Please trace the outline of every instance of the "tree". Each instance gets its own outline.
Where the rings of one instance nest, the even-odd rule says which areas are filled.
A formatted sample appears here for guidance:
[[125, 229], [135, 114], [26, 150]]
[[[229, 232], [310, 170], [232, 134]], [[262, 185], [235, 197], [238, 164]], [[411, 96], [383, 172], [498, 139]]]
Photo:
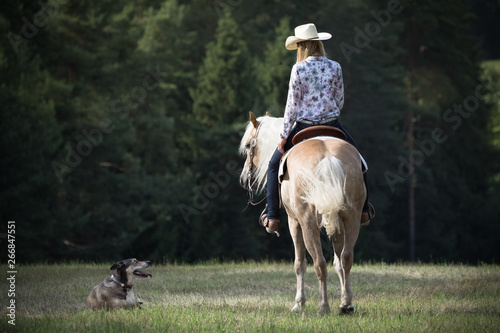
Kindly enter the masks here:
[[[345, 2], [291, 3], [264, 1], [147, 0], [138, 2], [114, 1], [44, 2], [29, 0], [20, 5], [9, 1], [0, 3], [0, 28], [5, 38], [0, 40], [0, 89], [2, 142], [1, 213], [4, 220], [15, 220], [20, 231], [18, 255], [21, 261], [90, 260], [114, 260], [128, 256], [140, 256], [159, 261], [186, 261], [252, 258], [292, 259], [292, 244], [284, 229], [280, 239], [267, 235], [256, 221], [262, 207], [252, 207], [241, 213], [246, 197], [238, 181], [242, 160], [236, 152], [250, 110], [261, 115], [270, 110], [276, 117], [282, 113], [295, 52], [285, 50], [284, 41], [297, 25], [313, 21], [320, 31], [332, 32], [332, 39], [324, 43], [328, 56], [342, 65], [346, 95], [340, 121], [355, 139], [369, 165], [369, 187], [378, 216], [369, 227], [361, 231], [356, 251], [357, 260], [394, 261], [413, 257], [400, 254], [410, 247], [408, 217], [414, 216], [414, 258], [419, 260], [494, 261], [498, 256], [496, 245], [498, 206], [498, 115], [493, 112], [497, 80], [482, 76], [477, 61], [479, 41], [472, 37], [470, 7], [491, 23], [496, 5], [492, 0], [476, 2], [390, 2], [379, 0]], [[496, 48], [485, 45], [483, 49], [492, 55]], [[332, 253], [325, 238], [325, 252]], [[477, 32], [486, 26], [475, 23]], [[494, 39], [490, 32], [485, 41]]]
[[209, 227], [219, 246], [212, 251], [214, 255], [237, 257], [255, 257], [255, 244], [251, 243], [247, 225], [243, 219], [238, 204], [242, 201], [232, 193], [244, 193], [238, 184], [236, 171], [239, 159], [237, 149], [245, 120], [255, 98], [255, 87], [252, 75], [251, 61], [244, 39], [238, 26], [228, 11], [219, 20], [214, 40], [207, 45], [206, 55], [200, 68], [196, 87], [190, 91], [193, 102], [193, 133], [197, 140], [195, 155], [197, 157], [192, 168], [198, 173], [198, 185], [195, 191], [203, 194], [207, 203], [200, 212], [198, 218]]
[[196, 88], [190, 91], [193, 102], [193, 114], [196, 120], [201, 124], [212, 127], [229, 122], [241, 121], [246, 113], [253, 106], [254, 93], [251, 62], [246, 44], [237, 23], [231, 18], [230, 12], [226, 11], [225, 16], [220, 19], [215, 36], [215, 40], [207, 44], [206, 55], [198, 75], [198, 82]]
[[[415, 249], [410, 252], [410, 259], [414, 260], [418, 257], [430, 258], [434, 256], [455, 257], [454, 253], [463, 244], [460, 240], [466, 233], [471, 234], [469, 226], [474, 223], [468, 212], [481, 203], [478, 194], [486, 190], [489, 176], [494, 170], [483, 157], [494, 155], [488, 137], [489, 108], [475, 96], [475, 90], [478, 86], [479, 69], [474, 60], [477, 50], [470, 46], [476, 44], [469, 30], [471, 17], [464, 4], [448, 3], [421, 2], [418, 6], [410, 4], [403, 14], [406, 18], [407, 91], [410, 105], [406, 120], [408, 146], [407, 159], [409, 167], [413, 170], [408, 180], [409, 220], [414, 220]], [[483, 116], [474, 118], [473, 113], [480, 111]]]
[[[5, 78], [0, 89], [0, 102], [2, 106], [0, 125], [2, 136], [0, 143], [3, 159], [1, 166], [0, 185], [2, 189], [0, 201], [2, 221], [16, 221], [16, 258], [18, 262], [30, 261], [41, 256], [52, 258], [62, 258], [63, 241], [56, 235], [67, 230], [67, 226], [62, 219], [64, 211], [57, 206], [59, 189], [59, 183], [53, 176], [51, 161], [55, 155], [61, 142], [60, 128], [55, 119], [55, 103], [51, 95], [57, 83], [44, 66], [37, 52], [39, 43], [44, 43], [44, 36], [40, 33], [37, 41], [27, 45], [23, 43], [14, 49], [7, 38], [3, 39], [0, 49], [0, 75]], [[19, 11], [5, 12], [6, 17], [0, 16], [1, 31], [16, 31], [17, 25], [14, 19], [20, 16]], [[6, 224], [1, 227], [3, 231]]]
[[290, 75], [291, 68], [294, 62], [294, 53], [287, 50], [284, 45], [286, 38], [290, 33], [290, 17], [284, 17], [279, 21], [279, 25], [275, 29], [275, 40], [271, 43], [267, 43], [263, 56], [263, 60], [257, 58], [255, 66], [256, 68], [256, 86], [262, 97], [265, 110], [277, 116], [283, 115], [286, 102], [288, 86], [288, 82]]

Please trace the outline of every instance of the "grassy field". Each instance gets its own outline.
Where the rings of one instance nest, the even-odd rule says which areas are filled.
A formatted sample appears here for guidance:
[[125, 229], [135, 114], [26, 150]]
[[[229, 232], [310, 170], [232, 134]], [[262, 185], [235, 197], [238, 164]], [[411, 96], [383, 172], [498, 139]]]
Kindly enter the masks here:
[[86, 307], [85, 300], [92, 287], [103, 281], [111, 264], [103, 265], [79, 264], [19, 266], [16, 278], [16, 326], [9, 325], [5, 306], [8, 302], [6, 278], [1, 280], [1, 306], [0, 332], [239, 332], [490, 332], [500, 332], [500, 265], [471, 266], [453, 265], [397, 265], [377, 264], [355, 265], [353, 272], [353, 281], [355, 313], [349, 316], [340, 316], [337, 311], [340, 301], [339, 282], [333, 268], [329, 267], [329, 298], [333, 313], [323, 317], [316, 315], [318, 296], [317, 280], [312, 267], [308, 267], [306, 286], [308, 301], [303, 315], [291, 313], [295, 294], [295, 276], [292, 263], [240, 263], [154, 266], [148, 269], [154, 278], [135, 281], [134, 288], [137, 298], [145, 303], [142, 310], [92, 311]]

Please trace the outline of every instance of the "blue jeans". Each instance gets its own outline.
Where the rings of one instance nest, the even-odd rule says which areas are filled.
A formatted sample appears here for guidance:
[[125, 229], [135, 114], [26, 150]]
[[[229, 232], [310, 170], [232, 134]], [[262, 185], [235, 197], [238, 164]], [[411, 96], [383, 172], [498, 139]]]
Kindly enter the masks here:
[[[267, 181], [267, 201], [268, 211], [267, 215], [268, 219], [279, 220], [279, 205], [278, 182], [278, 171], [281, 158], [283, 155], [277, 148], [271, 158], [268, 166]], [[290, 132], [284, 147], [285, 152], [289, 150], [293, 146], [292, 141], [293, 137], [300, 131], [304, 129], [316, 125], [311, 125], [297, 122]], [[337, 128], [344, 132], [347, 138], [347, 141], [358, 148], [355, 142], [346, 130], [341, 125], [337, 118], [337, 120], [322, 125], [327, 126], [332, 126]], [[368, 195], [366, 172], [363, 176], [366, 188], [367, 188], [367, 195], [363, 210], [364, 211], [368, 211]]]

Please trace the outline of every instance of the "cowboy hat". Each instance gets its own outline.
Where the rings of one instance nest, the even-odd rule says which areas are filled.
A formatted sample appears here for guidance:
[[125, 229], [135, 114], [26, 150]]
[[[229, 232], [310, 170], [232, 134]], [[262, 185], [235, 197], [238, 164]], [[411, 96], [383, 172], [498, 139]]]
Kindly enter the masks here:
[[303, 41], [314, 40], [328, 40], [333, 36], [329, 33], [323, 32], [318, 33], [316, 27], [312, 22], [307, 24], [301, 25], [295, 28], [294, 32], [296, 36], [289, 36], [286, 40], [285, 45], [288, 50], [294, 50], [298, 48], [296, 44]]

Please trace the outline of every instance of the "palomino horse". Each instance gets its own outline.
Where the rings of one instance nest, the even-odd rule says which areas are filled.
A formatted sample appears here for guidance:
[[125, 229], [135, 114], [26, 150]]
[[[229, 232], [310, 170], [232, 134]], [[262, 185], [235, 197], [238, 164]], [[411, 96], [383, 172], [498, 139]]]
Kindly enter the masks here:
[[[319, 281], [320, 300], [318, 309], [321, 314], [329, 313], [330, 309], [327, 294], [327, 276], [326, 261], [323, 254], [320, 238], [321, 229], [325, 228], [327, 235], [332, 241], [335, 253], [334, 266], [339, 277], [341, 285], [341, 313], [350, 313], [354, 310], [350, 280], [350, 272], [353, 262], [353, 249], [359, 233], [362, 209], [366, 196], [366, 192], [363, 180], [361, 159], [357, 149], [348, 143], [337, 139], [311, 139], [302, 142], [291, 149], [287, 158], [287, 170], [283, 178], [281, 190], [283, 204], [287, 213], [290, 232], [293, 238], [295, 250], [295, 259], [294, 266], [297, 278], [297, 291], [293, 311], [301, 312], [305, 304], [304, 280], [307, 264], [305, 253], [306, 249], [313, 259], [315, 272]], [[248, 191], [260, 191], [265, 187], [268, 163], [277, 146], [279, 135], [283, 125], [283, 118], [275, 118], [267, 116], [256, 119], [254, 114], [250, 112], [250, 121], [240, 144], [240, 153], [247, 156], [244, 168], [240, 177], [240, 182]]]

